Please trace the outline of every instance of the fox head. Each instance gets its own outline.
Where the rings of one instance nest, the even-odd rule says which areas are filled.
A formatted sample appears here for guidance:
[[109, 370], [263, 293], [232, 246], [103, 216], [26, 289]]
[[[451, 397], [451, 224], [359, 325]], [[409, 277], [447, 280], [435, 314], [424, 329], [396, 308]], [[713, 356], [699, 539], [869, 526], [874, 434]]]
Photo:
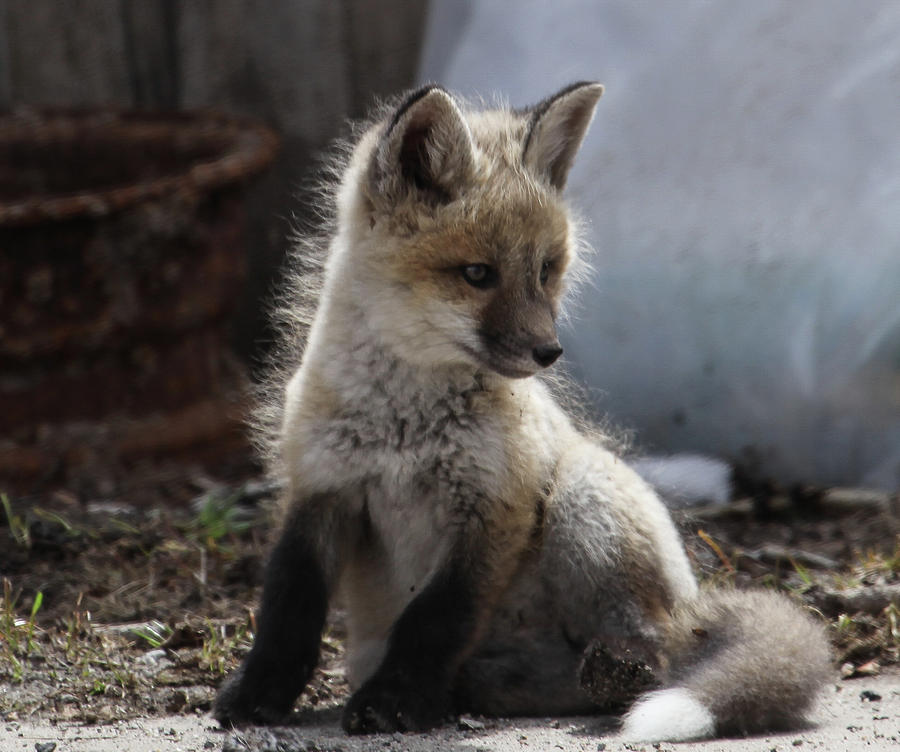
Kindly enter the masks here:
[[[428, 86], [413, 93], [364, 136], [354, 155], [354, 180], [339, 200], [339, 226], [352, 226], [349, 291], [356, 303], [364, 307], [369, 325], [404, 359], [424, 365], [466, 364], [513, 378], [528, 377], [555, 362], [562, 352], [555, 327], [567, 273], [576, 255], [573, 223], [561, 196], [570, 167], [590, 123], [603, 87], [595, 83], [579, 83], [566, 88], [531, 109], [470, 109], [439, 86]], [[340, 216], [351, 212], [352, 222], [341, 223]]]

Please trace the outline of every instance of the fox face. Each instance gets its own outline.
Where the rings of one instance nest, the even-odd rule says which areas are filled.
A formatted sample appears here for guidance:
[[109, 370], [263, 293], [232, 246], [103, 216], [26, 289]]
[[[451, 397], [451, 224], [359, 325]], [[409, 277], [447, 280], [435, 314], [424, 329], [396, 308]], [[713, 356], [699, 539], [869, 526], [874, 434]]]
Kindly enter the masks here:
[[405, 103], [379, 133], [360, 183], [358, 256], [352, 261], [358, 280], [355, 296], [366, 306], [370, 322], [401, 357], [415, 363], [437, 365], [463, 364], [514, 378], [528, 377], [553, 364], [562, 353], [555, 325], [575, 254], [572, 222], [561, 196], [570, 165], [587, 129], [602, 86], [581, 83], [528, 111], [464, 111], [448, 93], [436, 86], [419, 91]]
[[[482, 210], [474, 217], [439, 217], [431, 230], [413, 235], [408, 242], [397, 243], [385, 271], [397, 293], [392, 303], [397, 309], [394, 319], [407, 321], [406, 329], [417, 326], [423, 331], [418, 340], [447, 345], [445, 357], [452, 361], [460, 359], [509, 377], [526, 377], [553, 363], [562, 352], [556, 333], [556, 320], [565, 284], [564, 275], [571, 256], [566, 216], [547, 206], [528, 206], [528, 211], [511, 212], [507, 203], [501, 210]], [[427, 358], [436, 354], [423, 352]]]

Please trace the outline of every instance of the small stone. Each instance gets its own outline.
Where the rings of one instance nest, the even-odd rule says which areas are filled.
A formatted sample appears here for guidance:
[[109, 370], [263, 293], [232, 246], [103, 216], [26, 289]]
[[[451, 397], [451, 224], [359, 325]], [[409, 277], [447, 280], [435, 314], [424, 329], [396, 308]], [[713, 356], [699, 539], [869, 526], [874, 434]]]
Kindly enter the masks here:
[[597, 752], [604, 752], [606, 749], [606, 744], [601, 742], [602, 743], [598, 743], [597, 748]]
[[486, 727], [484, 723], [469, 716], [460, 716], [458, 720], [458, 728], [461, 730], [482, 730]]
[[35, 744], [35, 748], [36, 752], [53, 752], [56, 748], [57, 744], [54, 742], [39, 742]]
[[882, 700], [882, 696], [874, 691], [868, 690], [863, 690], [860, 694], [861, 701], [878, 702]]
[[184, 689], [172, 690], [166, 701], [166, 711], [170, 713], [178, 713], [187, 705], [188, 699], [187, 694]]
[[249, 744], [242, 736], [235, 734], [226, 739], [222, 747], [222, 752], [246, 752], [251, 749]]
[[860, 676], [874, 676], [880, 674], [880, 664], [875, 660], [871, 660], [857, 667], [855, 671], [855, 675]]
[[875, 676], [880, 674], [881, 668], [879, 663], [875, 660], [871, 660], [859, 666], [855, 666], [851, 663], [845, 663], [841, 666], [840, 671], [842, 679], [847, 679], [859, 677]]
[[172, 662], [168, 660], [166, 651], [162, 649], [154, 649], [143, 654], [135, 659], [135, 663], [142, 666], [152, 667], [156, 667], [163, 663], [167, 665], [172, 665]]

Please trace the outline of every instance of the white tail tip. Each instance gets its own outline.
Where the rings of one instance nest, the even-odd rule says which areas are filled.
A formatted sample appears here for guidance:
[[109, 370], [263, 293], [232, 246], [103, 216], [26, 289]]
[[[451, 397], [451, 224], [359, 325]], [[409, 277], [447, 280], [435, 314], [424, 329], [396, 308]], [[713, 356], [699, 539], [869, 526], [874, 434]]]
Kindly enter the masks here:
[[652, 692], [641, 697], [626, 714], [621, 736], [630, 741], [651, 742], [667, 741], [672, 742], [685, 741], [711, 737], [715, 732], [715, 722], [712, 715], [688, 689], [676, 687]]

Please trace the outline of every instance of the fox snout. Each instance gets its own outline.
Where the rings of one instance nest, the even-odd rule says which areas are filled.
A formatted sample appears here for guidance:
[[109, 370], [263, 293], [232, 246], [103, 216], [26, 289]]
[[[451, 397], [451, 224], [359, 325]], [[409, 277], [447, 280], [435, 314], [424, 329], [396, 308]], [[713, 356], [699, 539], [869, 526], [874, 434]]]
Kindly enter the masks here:
[[535, 346], [532, 351], [532, 356], [535, 362], [543, 368], [549, 367], [562, 355], [563, 349], [558, 341], [547, 343], [543, 343]]
[[512, 378], [521, 378], [535, 374], [538, 370], [552, 366], [564, 352], [554, 332], [537, 333], [506, 328], [499, 330], [484, 330], [480, 332], [484, 350], [480, 360], [493, 370]]
[[509, 289], [499, 288], [498, 293], [482, 313], [482, 324], [478, 329], [483, 348], [482, 363], [507, 377], [520, 378], [532, 375], [556, 362], [563, 353], [563, 349], [559, 341], [555, 323], [555, 313], [552, 303], [543, 296], [534, 296], [530, 300], [510, 285]]

